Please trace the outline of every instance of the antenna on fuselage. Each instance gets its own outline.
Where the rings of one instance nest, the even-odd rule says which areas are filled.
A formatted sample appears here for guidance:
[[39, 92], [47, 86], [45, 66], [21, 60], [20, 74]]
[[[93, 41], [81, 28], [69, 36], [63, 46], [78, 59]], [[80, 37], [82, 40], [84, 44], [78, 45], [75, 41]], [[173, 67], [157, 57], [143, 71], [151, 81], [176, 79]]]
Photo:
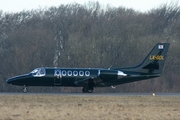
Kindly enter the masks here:
[[112, 64], [108, 69], [109, 71], [112, 67]]

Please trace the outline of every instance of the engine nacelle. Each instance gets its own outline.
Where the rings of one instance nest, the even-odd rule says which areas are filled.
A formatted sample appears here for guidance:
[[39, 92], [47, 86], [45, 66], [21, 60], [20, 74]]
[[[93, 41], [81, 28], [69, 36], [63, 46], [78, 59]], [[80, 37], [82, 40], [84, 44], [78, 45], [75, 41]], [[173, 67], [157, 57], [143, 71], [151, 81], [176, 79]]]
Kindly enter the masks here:
[[123, 71], [113, 70], [100, 70], [98, 74], [101, 79], [106, 80], [114, 80], [119, 79], [126, 76], [128, 75], [122, 72]]

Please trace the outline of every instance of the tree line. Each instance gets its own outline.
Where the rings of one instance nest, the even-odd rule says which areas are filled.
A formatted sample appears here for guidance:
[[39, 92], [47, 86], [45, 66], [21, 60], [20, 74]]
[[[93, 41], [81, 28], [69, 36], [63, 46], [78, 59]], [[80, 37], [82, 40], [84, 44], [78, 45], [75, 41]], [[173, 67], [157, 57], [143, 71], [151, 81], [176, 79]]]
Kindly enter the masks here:
[[[142, 61], [157, 42], [169, 42], [171, 43], [167, 58], [162, 75], [162, 77], [146, 81], [135, 82], [117, 86], [117, 89], [105, 88], [96, 88], [96, 91], [113, 92], [176, 92], [180, 91], [180, 46], [180, 10], [178, 6], [171, 4], [169, 5], [165, 4], [159, 7], [146, 12], [141, 12], [123, 7], [113, 7], [109, 6], [103, 7], [97, 2], [90, 2], [84, 5], [78, 4], [76, 3], [47, 8], [41, 8], [29, 11], [23, 11], [15, 13], [6, 13], [0, 11], [0, 81], [0, 91], [21, 91], [21, 87], [7, 85], [6, 79], [13, 76], [29, 72], [35, 68], [40, 67], [80, 67], [84, 68], [95, 67], [107, 68], [111, 66], [116, 67], [132, 66], [141, 63]], [[59, 88], [33, 87], [30, 91], [46, 92], [50, 91], [57, 92], [68, 92], [81, 91], [81, 88]]]

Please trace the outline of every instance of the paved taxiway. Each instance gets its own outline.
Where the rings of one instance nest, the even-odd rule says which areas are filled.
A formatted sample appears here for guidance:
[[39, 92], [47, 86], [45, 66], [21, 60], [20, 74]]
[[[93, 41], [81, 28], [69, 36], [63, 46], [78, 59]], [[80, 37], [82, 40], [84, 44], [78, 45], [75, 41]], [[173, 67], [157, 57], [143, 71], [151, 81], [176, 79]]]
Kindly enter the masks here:
[[[3, 95], [52, 95], [67, 96], [152, 96], [152, 93], [34, 93], [28, 92], [30, 93], [13, 92], [0, 92], [0, 96]], [[155, 93], [156, 96], [180, 96], [180, 93]]]

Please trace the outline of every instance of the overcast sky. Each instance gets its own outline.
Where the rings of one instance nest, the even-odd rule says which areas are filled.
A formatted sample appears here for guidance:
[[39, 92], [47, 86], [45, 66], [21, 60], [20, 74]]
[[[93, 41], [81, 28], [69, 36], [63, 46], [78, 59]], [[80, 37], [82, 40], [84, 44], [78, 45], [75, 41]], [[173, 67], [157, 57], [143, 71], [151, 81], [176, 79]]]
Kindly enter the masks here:
[[178, 4], [179, 7], [180, 2], [179, 2], [180, 0], [0, 0], [0, 10], [2, 10], [4, 12], [19, 12], [23, 10], [28, 10], [37, 9], [41, 7], [43, 8], [44, 7], [58, 6], [61, 4], [78, 3], [83, 4], [88, 2], [89, 1], [99, 1], [100, 4], [105, 5], [109, 4], [112, 6], [116, 7], [123, 6], [127, 8], [132, 8], [139, 11], [144, 12], [149, 10], [153, 8], [156, 8], [164, 4], [169, 4], [171, 3]]

